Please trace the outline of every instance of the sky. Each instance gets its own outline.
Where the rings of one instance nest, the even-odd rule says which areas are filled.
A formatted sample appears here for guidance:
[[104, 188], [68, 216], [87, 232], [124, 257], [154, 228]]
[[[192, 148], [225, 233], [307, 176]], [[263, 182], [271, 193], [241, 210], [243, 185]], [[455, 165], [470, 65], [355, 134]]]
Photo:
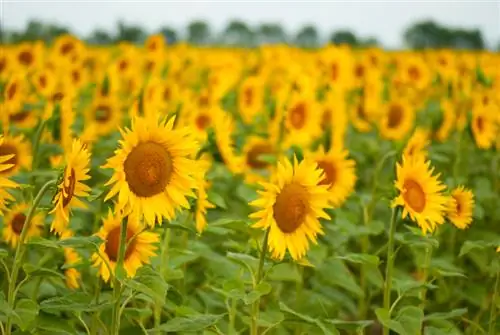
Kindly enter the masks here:
[[325, 38], [333, 31], [341, 29], [349, 29], [364, 38], [374, 36], [386, 47], [399, 47], [403, 45], [402, 35], [405, 29], [415, 21], [432, 19], [444, 25], [481, 30], [488, 46], [496, 46], [500, 40], [500, 0], [432, 1], [425, 0], [417, 1], [368, 1], [263, 1], [259, 0], [249, 1], [236, 0], [230, 1], [109, 1], [71, 1], [53, 1], [0, 0], [0, 17], [5, 29], [23, 29], [28, 21], [35, 18], [47, 22], [56, 22], [68, 27], [77, 34], [84, 36], [96, 28], [114, 31], [117, 21], [121, 19], [127, 23], [139, 24], [149, 32], [155, 32], [161, 25], [169, 25], [182, 32], [189, 22], [196, 19], [207, 20], [215, 31], [221, 31], [230, 19], [239, 19], [251, 25], [275, 22], [280, 23], [288, 33], [293, 33], [306, 24], [314, 24]]

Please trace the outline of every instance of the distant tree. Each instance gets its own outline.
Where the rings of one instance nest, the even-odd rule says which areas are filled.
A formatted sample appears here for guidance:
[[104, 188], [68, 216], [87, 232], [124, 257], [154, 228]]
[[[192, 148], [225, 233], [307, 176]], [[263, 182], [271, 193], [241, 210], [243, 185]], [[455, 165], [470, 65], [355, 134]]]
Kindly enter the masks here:
[[295, 38], [295, 42], [298, 46], [308, 48], [313, 48], [318, 46], [319, 42], [319, 36], [317, 31], [315, 27], [311, 25], [307, 25], [300, 29]]
[[114, 37], [109, 33], [101, 29], [95, 29], [88, 38], [88, 42], [92, 44], [103, 45], [108, 45], [113, 43], [114, 39]]
[[496, 50], [500, 52], [500, 42], [499, 40], [497, 46]]
[[222, 39], [225, 44], [243, 46], [250, 46], [254, 45], [255, 35], [252, 29], [247, 26], [244, 22], [237, 20], [229, 22], [223, 33]]
[[473, 49], [480, 49], [484, 48], [484, 41], [481, 33], [477, 30], [473, 30], [455, 29], [442, 26], [432, 21], [422, 21], [411, 26], [405, 31], [404, 36], [405, 43], [410, 47], [415, 49], [432, 48], [450, 48]]
[[334, 44], [347, 44], [353, 46], [357, 45], [361, 42], [358, 39], [355, 34], [350, 31], [344, 30], [340, 30], [333, 33], [330, 38], [330, 42]]
[[115, 42], [125, 41], [135, 43], [141, 43], [145, 40], [147, 33], [140, 26], [132, 25], [128, 25], [122, 21], [117, 22], [117, 34], [115, 37]]
[[188, 34], [187, 38], [190, 43], [197, 44], [206, 44], [210, 42], [211, 34], [210, 28], [208, 24], [203, 21], [198, 20], [190, 23], [187, 28], [187, 34]]
[[268, 23], [264, 23], [259, 26], [257, 30], [257, 38], [259, 43], [270, 44], [279, 43], [283, 43], [287, 41], [287, 36], [285, 32], [282, 27], [278, 24]]
[[369, 37], [367, 38], [362, 40], [360, 44], [363, 46], [367, 47], [371, 47], [378, 46], [379, 44], [378, 40], [374, 37]]
[[164, 26], [159, 31], [165, 38], [168, 44], [174, 44], [177, 42], [178, 38], [177, 33], [173, 28]]

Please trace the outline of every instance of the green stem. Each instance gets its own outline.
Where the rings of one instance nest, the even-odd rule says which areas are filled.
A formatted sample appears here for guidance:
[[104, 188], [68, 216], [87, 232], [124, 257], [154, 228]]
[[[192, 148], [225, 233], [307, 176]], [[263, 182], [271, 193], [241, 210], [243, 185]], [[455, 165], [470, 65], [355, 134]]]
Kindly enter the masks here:
[[[168, 262], [171, 230], [166, 223], [164, 224], [164, 228], [163, 241], [160, 255], [160, 259], [159, 272], [162, 277], [166, 282], [167, 276]], [[154, 308], [154, 327], [157, 328], [161, 325], [161, 316], [163, 307], [161, 301], [156, 301]]]
[[[93, 312], [91, 326], [90, 331], [92, 335], [97, 334], [98, 330], [97, 328], [98, 326], [99, 311]], [[94, 299], [96, 305], [100, 304], [99, 303], [100, 294], [101, 290], [101, 282], [100, 277], [96, 277], [97, 281], [97, 282], [95, 286]]]
[[33, 158], [32, 169], [35, 171], [38, 166], [38, 156], [39, 158], [38, 151], [40, 142], [42, 134], [46, 124], [46, 120], [42, 120], [42, 121], [37, 130], [33, 142], [33, 151], [32, 151], [34, 154]]
[[122, 288], [122, 284], [121, 282], [122, 276], [118, 276], [119, 271], [123, 274], [124, 270], [123, 265], [123, 261], [124, 259], [127, 241], [127, 218], [123, 218], [121, 224], [120, 236], [119, 245], [119, 250], [117, 262], [115, 270], [113, 285], [113, 295], [115, 303], [113, 309], [111, 333], [113, 335], [119, 335], [120, 325], [120, 315], [119, 315], [121, 303]]
[[[394, 260], [394, 237], [396, 229], [396, 223], [397, 207], [393, 207], [392, 211], [390, 225], [388, 246], [387, 255], [386, 266], [385, 279], [383, 301], [383, 306], [385, 310], [389, 311], [391, 304], [391, 293], [392, 279]], [[389, 335], [389, 328], [384, 326], [383, 335]]]
[[229, 312], [229, 322], [228, 331], [229, 335], [236, 334], [235, 325], [236, 321], [237, 303], [237, 299], [231, 299], [231, 306]]
[[500, 271], [497, 271], [496, 276], [494, 291], [491, 302], [490, 317], [488, 334], [490, 335], [494, 335], [495, 334], [496, 326], [496, 308], [498, 292], [500, 290], [499, 285], [500, 287]]
[[[427, 244], [425, 252], [425, 257], [423, 271], [423, 283], [425, 284], [427, 281], [429, 273], [430, 264], [432, 256], [432, 246]], [[425, 310], [426, 300], [426, 296], [427, 290], [425, 286], [424, 286], [421, 291], [420, 293], [421, 305], [422, 310]]]
[[[31, 221], [35, 214], [36, 209], [40, 203], [43, 197], [50, 187], [56, 184], [58, 180], [51, 180], [42, 186], [35, 198], [26, 218], [24, 223], [16, 249], [10, 278], [8, 288], [8, 305], [10, 310], [14, 310], [16, 286], [19, 272], [25, 250], [25, 244], [24, 244], [29, 228]], [[6, 328], [6, 334], [10, 335], [12, 330], [12, 314], [7, 315]]]
[[[257, 273], [254, 290], [260, 283], [262, 278], [265, 259], [267, 253], [268, 247], [268, 241], [270, 230], [271, 229], [267, 229], [264, 238], [261, 251]], [[260, 297], [253, 303], [252, 307], [251, 328], [251, 335], [258, 335], [258, 320], [260, 304]]]

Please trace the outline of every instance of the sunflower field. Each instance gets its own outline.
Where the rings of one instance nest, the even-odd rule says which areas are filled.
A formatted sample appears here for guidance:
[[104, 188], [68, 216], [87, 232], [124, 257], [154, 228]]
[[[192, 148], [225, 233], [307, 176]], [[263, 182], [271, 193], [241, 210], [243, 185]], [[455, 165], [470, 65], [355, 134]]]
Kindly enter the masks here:
[[2, 334], [295, 334], [429, 334], [500, 334], [500, 57], [499, 53], [450, 50], [399, 51], [330, 45], [315, 49], [303, 49], [285, 45], [268, 45], [255, 48], [199, 47], [182, 43], [166, 45], [162, 35], [151, 35], [142, 46], [125, 43], [107, 47], [90, 46], [70, 35], [62, 35], [49, 45], [37, 41], [0, 46], [0, 117], [2, 133], [0, 140], [0, 329]]

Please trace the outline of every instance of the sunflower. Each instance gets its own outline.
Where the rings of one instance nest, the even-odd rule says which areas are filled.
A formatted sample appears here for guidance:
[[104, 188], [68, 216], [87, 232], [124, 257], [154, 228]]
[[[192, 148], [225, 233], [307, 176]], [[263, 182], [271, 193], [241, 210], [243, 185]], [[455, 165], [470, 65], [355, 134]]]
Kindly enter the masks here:
[[420, 91], [426, 89], [430, 85], [431, 81], [431, 73], [423, 58], [416, 54], [412, 56], [407, 55], [402, 63], [400, 68], [398, 68], [398, 77], [401, 78], [402, 82], [407, 85]]
[[54, 43], [52, 51], [53, 51], [53, 57], [62, 65], [70, 65], [76, 63], [84, 57], [85, 53], [84, 54], [85, 47], [82, 41], [75, 37], [68, 34], [58, 36]]
[[[3, 215], [3, 211], [7, 208], [6, 207], [7, 202], [13, 201], [14, 199], [11, 194], [7, 192], [7, 189], [12, 188], [18, 188], [19, 186], [18, 184], [2, 176], [2, 172], [11, 168], [13, 164], [6, 163], [14, 157], [11, 153], [7, 155], [0, 155], [0, 216]], [[0, 135], [0, 149], [3, 143], [3, 136]]]
[[194, 196], [192, 189], [196, 187], [196, 181], [193, 174], [196, 169], [196, 163], [192, 158], [198, 150], [198, 143], [192, 139], [189, 128], [173, 129], [175, 117], [168, 119], [161, 119], [156, 115], [146, 117], [133, 117], [131, 129], [122, 130], [121, 148], [115, 151], [115, 155], [109, 159], [104, 167], [114, 169], [114, 173], [106, 185], [113, 185], [106, 197], [106, 201], [118, 194], [118, 210], [130, 207], [133, 213], [139, 216], [139, 220], [143, 217], [148, 225], [153, 226], [157, 220], [160, 224], [162, 216], [170, 221], [175, 215], [176, 208], [189, 208], [189, 203], [186, 196]]
[[104, 241], [100, 246], [98, 251], [91, 256], [91, 260], [94, 266], [98, 268], [99, 274], [104, 281], [108, 282], [111, 276], [114, 275], [118, 259], [122, 220], [127, 219], [126, 246], [123, 264], [127, 277], [134, 277], [138, 269], [144, 264], [148, 264], [151, 258], [155, 256], [157, 247], [154, 245], [159, 242], [159, 238], [158, 234], [144, 230], [143, 226], [135, 215], [131, 215], [126, 218], [119, 214], [113, 214], [110, 210], [108, 215], [103, 221], [103, 225], [96, 235]]
[[355, 161], [347, 158], [349, 152], [338, 146], [334, 146], [326, 153], [322, 147], [310, 155], [312, 160], [317, 163], [319, 169], [323, 171], [324, 173], [323, 177], [319, 183], [319, 185], [328, 185], [329, 199], [331, 205], [336, 208], [340, 207], [345, 201], [349, 195], [353, 193], [357, 179], [355, 169]]
[[[64, 247], [63, 249], [65, 261], [64, 265], [66, 270], [64, 270], [66, 283], [67, 287], [71, 289], [76, 289], [80, 287], [80, 283], [79, 282], [81, 278], [81, 273], [73, 266], [81, 262], [82, 259], [76, 251], [76, 250], [70, 247]], [[61, 240], [64, 239], [69, 238], [73, 236], [73, 232], [67, 229], [61, 236]]]
[[182, 110], [189, 116], [188, 120], [188, 125], [192, 127], [195, 138], [202, 143], [206, 140], [207, 136], [207, 132], [209, 128], [213, 126], [215, 122], [214, 119], [218, 118], [218, 113], [217, 109], [212, 111], [208, 109], [191, 109], [193, 106], [189, 103], [185, 103]]
[[85, 116], [85, 120], [86, 126], [95, 125], [95, 131], [97, 135], [107, 135], [118, 129], [121, 124], [122, 116], [118, 102], [114, 97], [97, 97], [86, 111]]
[[419, 225], [424, 234], [428, 231], [433, 232], [438, 224], [444, 223], [444, 217], [447, 201], [447, 197], [442, 194], [445, 187], [438, 179], [439, 175], [432, 176], [434, 169], [430, 165], [430, 161], [426, 161], [424, 156], [418, 155], [407, 157], [403, 155], [402, 164], [396, 163], [397, 180], [395, 182], [395, 187], [400, 193], [393, 201], [392, 206], [403, 206], [402, 219], [408, 216]]
[[385, 112], [380, 122], [380, 131], [382, 136], [391, 140], [400, 140], [406, 136], [413, 126], [415, 117], [413, 110], [407, 101], [403, 100], [392, 100], [387, 104]]
[[28, 170], [31, 169], [32, 159], [31, 147], [30, 142], [26, 141], [23, 135], [13, 136], [6, 135], [8, 136], [3, 137], [3, 140], [0, 145], [0, 156], [10, 156], [10, 158], [4, 161], [3, 164], [7, 164], [11, 166], [3, 169], [0, 173], [0, 176], [7, 177], [12, 176], [16, 174], [23, 168]]
[[326, 98], [322, 104], [323, 112], [322, 110], [321, 127], [323, 131], [330, 129], [331, 131], [331, 145], [343, 147], [348, 124], [348, 118], [346, 109], [346, 105], [343, 92], [330, 90], [327, 94]]
[[245, 170], [245, 179], [248, 183], [252, 184], [258, 181], [263, 181], [269, 178], [273, 165], [261, 157], [264, 155], [271, 155], [275, 156], [277, 154], [277, 150], [271, 140], [256, 136], [248, 136], [246, 142], [243, 148], [243, 162]]
[[452, 131], [456, 121], [456, 118], [453, 103], [449, 100], [443, 100], [441, 103], [441, 107], [442, 119], [441, 123], [435, 134], [436, 139], [441, 142], [444, 142], [448, 138], [451, 131]]
[[254, 76], [245, 79], [241, 85], [238, 92], [238, 102], [239, 112], [243, 120], [247, 125], [253, 122], [256, 115], [262, 111], [264, 103], [264, 89], [261, 78]]
[[474, 108], [472, 115], [471, 128], [474, 139], [478, 148], [485, 149], [489, 149], [493, 144], [496, 139], [498, 129], [497, 124], [497, 119], [494, 108], [487, 108], [479, 106]]
[[76, 117], [72, 99], [69, 97], [65, 97], [59, 102], [53, 103], [51, 102], [47, 103], [42, 118], [49, 121], [52, 125], [45, 133], [42, 138], [45, 141], [59, 144], [64, 151], [71, 151], [74, 134], [73, 127]]
[[34, 43], [24, 42], [17, 46], [16, 56], [15, 57], [18, 68], [18, 71], [23, 72], [30, 72], [39, 65], [40, 59], [40, 46]]
[[324, 234], [318, 218], [330, 219], [323, 209], [329, 207], [329, 200], [328, 185], [319, 185], [324, 177], [322, 172], [315, 163], [304, 160], [299, 163], [294, 157], [293, 164], [285, 158], [277, 164], [277, 169], [271, 183], [260, 183], [265, 190], [258, 191], [259, 197], [250, 204], [260, 209], [248, 216], [258, 220], [254, 225], [255, 228], [269, 229], [269, 246], [273, 257], [280, 260], [284, 258], [287, 248], [294, 260], [299, 260], [304, 256], [309, 248], [309, 241], [316, 243], [318, 234]]
[[350, 120], [352, 124], [357, 131], [365, 133], [370, 131], [372, 128], [369, 118], [364, 100], [358, 99], [351, 108], [350, 116]]
[[[27, 214], [31, 206], [26, 203], [16, 203], [6, 214], [4, 218], [3, 239], [14, 248], [17, 246], [22, 230], [24, 226]], [[26, 238], [28, 238], [41, 235], [44, 217], [42, 213], [38, 213], [34, 215], [28, 228]]]
[[197, 231], [200, 235], [203, 232], [207, 224], [206, 215], [207, 209], [216, 207], [208, 199], [207, 190], [211, 184], [206, 180], [205, 176], [207, 172], [211, 165], [211, 162], [207, 156], [202, 156], [198, 161], [199, 173], [197, 177], [198, 186], [197, 189], [197, 194], [195, 216], [195, 222]]
[[218, 151], [223, 161], [228, 169], [234, 174], [238, 174], [242, 172], [243, 168], [243, 163], [242, 158], [235, 154], [234, 142], [232, 138], [235, 126], [234, 121], [231, 116], [223, 111], [218, 112], [218, 116], [219, 115], [216, 119], [214, 124], [215, 134], [215, 139]]
[[472, 192], [468, 189], [464, 188], [463, 186], [459, 186], [451, 191], [451, 195], [449, 200], [446, 214], [448, 218], [456, 227], [460, 229], [464, 229], [468, 227], [472, 222], [472, 216], [474, 204], [474, 196]]
[[55, 213], [55, 217], [51, 226], [51, 231], [54, 231], [58, 234], [63, 234], [66, 230], [68, 226], [70, 212], [72, 208], [86, 208], [86, 205], [77, 197], [88, 197], [91, 188], [81, 182], [90, 179], [89, 173], [90, 157], [89, 153], [80, 140], [74, 138], [71, 150], [66, 156], [66, 164], [61, 182], [58, 186], [58, 190], [53, 200], [54, 208], [50, 213]]
[[39, 120], [39, 107], [37, 106], [38, 100], [33, 96], [27, 98], [23, 105], [19, 108], [15, 109], [9, 108], [5, 108], [4, 115], [3, 114], [4, 120], [4, 129], [9, 129], [10, 126], [13, 125], [18, 128], [23, 129], [33, 129], [37, 124]]
[[319, 107], [313, 97], [306, 94], [297, 93], [292, 95], [291, 100], [285, 111], [284, 121], [287, 137], [286, 135], [285, 146], [297, 145], [306, 146], [310, 144], [314, 137], [318, 136], [321, 132], [320, 123], [320, 118], [321, 116]]
[[12, 52], [10, 52], [10, 48], [8, 48], [4, 45], [2, 45], [2, 51], [0, 54], [0, 78], [3, 82], [4, 81], [10, 76], [11, 71], [15, 70], [14, 69], [14, 61], [12, 56]]
[[4, 104], [12, 108], [20, 108], [22, 104], [23, 99], [25, 98], [28, 93], [28, 86], [24, 77], [20, 75], [12, 75], [5, 85], [4, 92]]
[[165, 39], [164, 35], [160, 34], [156, 34], [150, 36], [146, 39], [144, 47], [150, 53], [160, 53], [164, 50], [165, 44]]
[[403, 154], [406, 157], [417, 155], [421, 155], [425, 156], [427, 155], [426, 151], [426, 147], [429, 145], [430, 131], [424, 128], [418, 127], [408, 141], [404, 149]]

